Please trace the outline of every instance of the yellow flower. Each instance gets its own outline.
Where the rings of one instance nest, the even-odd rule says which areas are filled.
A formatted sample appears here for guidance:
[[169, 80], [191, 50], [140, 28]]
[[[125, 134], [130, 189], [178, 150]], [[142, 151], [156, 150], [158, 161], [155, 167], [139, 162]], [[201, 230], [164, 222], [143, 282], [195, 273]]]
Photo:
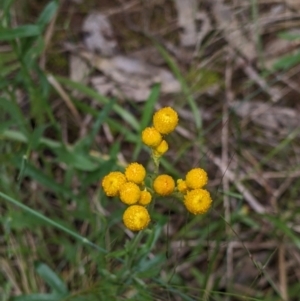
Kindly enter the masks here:
[[197, 189], [201, 188], [205, 185], [206, 185], [208, 181], [208, 177], [207, 174], [204, 169], [198, 168], [194, 168], [187, 173], [186, 178], [186, 184], [189, 189]]
[[145, 206], [149, 204], [151, 202], [152, 198], [152, 196], [149, 191], [145, 190], [143, 190], [142, 192], [141, 190], [140, 200], [139, 198], [138, 204], [141, 205]]
[[177, 182], [177, 187], [178, 191], [184, 194], [187, 192], [188, 188], [186, 184], [186, 183], [187, 182], [182, 179], [178, 179]]
[[132, 182], [126, 182], [126, 183], [122, 185], [119, 192], [120, 198], [122, 202], [128, 205], [132, 205], [136, 203], [137, 203], [140, 198], [141, 193], [140, 189], [137, 184], [136, 184]]
[[138, 205], [135, 205], [128, 207], [125, 211], [123, 215], [123, 221], [126, 227], [131, 230], [134, 231], [139, 231], [146, 228], [148, 225], [150, 221], [150, 216], [146, 208], [142, 206]]
[[170, 195], [173, 191], [175, 187], [175, 183], [172, 177], [168, 175], [160, 175], [154, 180], [153, 187], [154, 189], [157, 194], [164, 196]]
[[142, 164], [136, 163], [132, 163], [126, 168], [125, 173], [127, 180], [133, 182], [137, 184], [141, 184], [144, 180], [146, 175], [146, 171]]
[[122, 185], [126, 182], [126, 178], [124, 174], [120, 172], [116, 171], [115, 172], [111, 172], [103, 178], [102, 185], [104, 191], [106, 195], [111, 197], [116, 196], [119, 194], [119, 190]]
[[189, 191], [188, 191], [184, 199], [184, 204], [187, 210], [191, 213], [196, 215], [199, 214], [203, 214], [207, 212], [211, 206], [212, 200], [208, 191], [203, 189], [197, 189]]
[[164, 140], [162, 140], [160, 144], [155, 148], [154, 148], [153, 152], [154, 156], [158, 157], [162, 156], [166, 151], [167, 153], [168, 147], [168, 143]]
[[160, 132], [162, 134], [168, 134], [170, 133], [174, 130], [178, 123], [178, 116], [177, 112], [170, 107], [165, 107], [156, 112], [153, 117], [153, 124], [156, 130]]
[[148, 127], [144, 129], [142, 133], [142, 140], [144, 144], [152, 148], [154, 148], [158, 146], [161, 142], [162, 141], [162, 137], [160, 133], [153, 127]]

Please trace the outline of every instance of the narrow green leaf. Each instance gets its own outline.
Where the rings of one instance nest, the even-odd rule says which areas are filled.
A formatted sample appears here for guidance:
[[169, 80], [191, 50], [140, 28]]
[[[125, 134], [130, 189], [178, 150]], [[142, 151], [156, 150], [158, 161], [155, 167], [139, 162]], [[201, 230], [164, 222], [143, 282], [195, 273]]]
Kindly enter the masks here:
[[[76, 196], [66, 187], [54, 181], [54, 179], [45, 174], [40, 170], [35, 167], [29, 162], [26, 162], [26, 167], [23, 172], [23, 175], [26, 175], [32, 178], [39, 183], [44, 186], [50, 189], [54, 192], [56, 193], [60, 193], [72, 198], [76, 199]], [[20, 169], [22, 165], [22, 158], [15, 157], [13, 161], [14, 165], [18, 167]]]
[[285, 70], [289, 69], [294, 66], [300, 63], [300, 52], [299, 52], [296, 54], [284, 56], [277, 61], [273, 66], [274, 69], [277, 70]]
[[56, 1], [50, 1], [52, 2], [48, 3], [40, 15], [37, 21], [37, 25], [38, 23], [42, 28], [49, 23], [52, 18], [56, 12], [58, 8], [58, 2]]
[[149, 273], [149, 270], [154, 269], [157, 271], [154, 273], [159, 273], [158, 269], [163, 262], [165, 261], [165, 257], [163, 254], [159, 254], [159, 255], [152, 257], [154, 258], [149, 259], [145, 257], [143, 261], [142, 259], [137, 266], [133, 269], [139, 273]]
[[[105, 121], [107, 122], [113, 131], [117, 131], [125, 136], [125, 139], [130, 142], [135, 142], [137, 139], [137, 134], [132, 131], [126, 127], [125, 128], [121, 119], [121, 121], [111, 118], [107, 118]], [[77, 108], [78, 108], [83, 112], [91, 115], [96, 118], [99, 116], [97, 111], [85, 104], [81, 102], [74, 100], [74, 102]]]
[[1, 133], [13, 126], [15, 126], [15, 122], [12, 120], [8, 120], [10, 121], [4, 122], [2, 121], [0, 124], [0, 136], [1, 134]]
[[83, 175], [83, 177], [81, 180], [81, 186], [80, 191], [83, 192], [89, 186], [100, 181], [98, 180], [101, 179], [111, 171], [115, 168], [114, 167], [116, 164], [115, 160], [108, 160], [100, 165], [97, 170], [87, 173], [89, 174]]
[[106, 104], [105, 106], [100, 112], [98, 115], [98, 116], [92, 127], [92, 129], [90, 135], [89, 134], [88, 139], [89, 147], [90, 147], [96, 136], [97, 135], [100, 128], [107, 118], [109, 114], [112, 109], [113, 105], [114, 105], [116, 101], [115, 99]]
[[1, 1], [0, 2], [0, 7], [2, 11], [3, 9], [2, 16], [3, 16], [7, 15], [7, 11], [8, 12], [10, 7], [14, 1], [15, 0], [3, 0]]
[[112, 252], [110, 252], [104, 257], [109, 258], [115, 258], [122, 257], [126, 254], [128, 253], [128, 249], [127, 251], [124, 247], [124, 249], [122, 249]]
[[102, 253], [107, 254], [107, 251], [101, 247], [93, 243], [86, 238], [69, 229], [62, 225], [49, 218], [35, 210], [34, 210], [15, 199], [5, 194], [0, 191], [0, 201], [2, 197], [2, 199], [20, 208], [33, 216], [42, 220], [48, 224], [68, 234], [78, 240], [82, 243], [90, 246]]
[[160, 236], [162, 231], [162, 226], [158, 224], [151, 230], [151, 235], [149, 235], [149, 237], [146, 243], [147, 248], [150, 252], [153, 249], [156, 244], [156, 243]]
[[300, 239], [287, 224], [286, 222], [281, 220], [277, 217], [268, 215], [263, 215], [264, 217], [274, 224], [275, 228], [280, 229], [284, 235], [285, 235], [291, 239], [294, 243], [296, 246], [296, 247], [300, 249]]
[[41, 125], [43, 126], [39, 126], [34, 129], [33, 133], [30, 134], [29, 139], [29, 148], [35, 150], [40, 145], [41, 139], [45, 130], [50, 126], [46, 125]]
[[15, 297], [14, 297], [10, 300], [15, 301], [62, 301], [63, 299], [59, 296], [51, 294], [32, 294], [28, 295], [23, 295]]
[[36, 262], [35, 264], [35, 268], [37, 272], [43, 279], [51, 288], [52, 289], [52, 293], [55, 294], [59, 295], [62, 297], [66, 296], [68, 294], [68, 290], [65, 284], [58, 276], [49, 266], [45, 264], [40, 262]]
[[191, 108], [194, 117], [196, 128], [199, 132], [202, 128], [202, 118], [196, 103], [190, 92], [187, 84], [185, 79], [181, 73], [180, 69], [175, 61], [168, 53], [163, 47], [154, 40], [153, 41], [158, 50], [161, 54], [169, 66], [176, 77], [180, 83], [184, 94], [187, 99], [187, 101]]
[[[6, 139], [23, 143], [28, 143], [28, 140], [26, 136], [22, 133], [18, 131], [12, 130], [3, 130], [5, 131], [1, 132], [1, 126], [0, 128], [0, 132], [2, 137], [3, 137]], [[62, 147], [62, 143], [51, 139], [45, 138], [41, 138], [40, 140], [40, 144], [50, 148], [51, 149], [55, 149], [60, 148]]]
[[25, 229], [28, 230], [36, 230], [38, 226], [39, 227], [48, 225], [43, 220], [35, 218], [32, 217], [32, 215], [27, 213], [20, 210], [13, 210], [9, 213], [10, 225], [10, 226], [12, 230], [19, 230], [24, 231]]
[[230, 191], [227, 191], [219, 190], [219, 192], [225, 194], [223, 195], [227, 195], [235, 198], [238, 199], [242, 200], [244, 197], [239, 193], [234, 192]]
[[148, 126], [152, 119], [154, 108], [155, 105], [159, 97], [160, 93], [160, 86], [161, 85], [157, 84], [155, 85], [154, 85], [148, 98], [146, 101], [145, 105], [143, 108], [143, 112], [141, 117], [140, 124], [141, 131], [147, 126]]
[[4, 29], [0, 29], [0, 41], [7, 41], [12, 40], [17, 38], [21, 38], [28, 37], [38, 36], [41, 34], [41, 30], [39, 26], [35, 25], [25, 25], [11, 29], [6, 28]]
[[98, 164], [97, 163], [92, 161], [88, 153], [84, 153], [76, 152], [76, 150], [70, 148], [62, 147], [63, 148], [56, 149], [55, 152], [58, 157], [59, 162], [64, 162], [66, 165], [74, 167], [79, 170], [86, 171], [93, 171], [97, 169], [98, 168]]
[[157, 85], [154, 85], [148, 98], [143, 109], [143, 112], [141, 117], [139, 135], [136, 140], [136, 145], [133, 154], [132, 159], [134, 162], [137, 158], [143, 146], [141, 138], [141, 134], [145, 127], [148, 126], [151, 121], [153, 114], [155, 103], [157, 102], [160, 92], [160, 85], [156, 84]]
[[[100, 94], [94, 90], [80, 83], [72, 81], [66, 78], [58, 76], [54, 77], [60, 82], [63, 84], [83, 93], [99, 102], [99, 103], [106, 104], [112, 101], [112, 100]], [[119, 105], [115, 104], [112, 109], [120, 116], [121, 116], [124, 121], [131, 125], [134, 130], [139, 131], [140, 127], [139, 123], [136, 119], [131, 113], [124, 109]]]
[[13, 100], [10, 101], [5, 98], [0, 98], [0, 108], [1, 108], [5, 111], [3, 112], [7, 112], [15, 123], [16, 124], [19, 126], [20, 131], [21, 131], [26, 135], [28, 135], [27, 130], [26, 132], [27, 125], [23, 115], [20, 109]]
[[282, 32], [277, 35], [277, 36], [282, 39], [284, 39], [288, 41], [291, 41], [300, 40], [300, 34], [298, 33], [299, 34], [287, 32]]

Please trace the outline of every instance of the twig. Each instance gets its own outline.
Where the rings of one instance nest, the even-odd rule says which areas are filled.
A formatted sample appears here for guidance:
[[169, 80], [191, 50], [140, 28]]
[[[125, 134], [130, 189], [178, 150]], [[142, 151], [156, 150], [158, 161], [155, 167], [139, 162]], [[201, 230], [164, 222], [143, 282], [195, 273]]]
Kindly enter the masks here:
[[210, 150], [206, 149], [206, 153], [207, 155], [212, 161], [216, 166], [218, 166], [222, 173], [224, 177], [228, 177], [228, 178], [236, 187], [243, 196], [248, 203], [251, 208], [256, 212], [262, 214], [266, 213], [266, 210], [250, 192], [239, 180], [237, 180], [234, 174], [228, 167], [223, 165], [221, 159], [215, 156]]
[[287, 286], [286, 264], [285, 257], [285, 247], [283, 243], [281, 243], [278, 249], [278, 264], [279, 282], [280, 286], [281, 296], [284, 301], [288, 301]]
[[[229, 151], [228, 147], [229, 141], [229, 120], [228, 103], [233, 100], [232, 83], [232, 62], [230, 59], [226, 67], [225, 74], [226, 99], [223, 105], [221, 142], [222, 142], [222, 166], [229, 166], [228, 150]], [[226, 255], [226, 285], [229, 292], [230, 287], [230, 283], [233, 276], [233, 254], [231, 244], [229, 243], [227, 248]], [[224, 194], [223, 199], [223, 204], [225, 213], [226, 227], [226, 232], [228, 237], [232, 233], [229, 226], [231, 217], [230, 210], [229, 196], [226, 194]], [[223, 191], [229, 191], [229, 181], [228, 177], [222, 177], [222, 183]]]
[[265, 92], [269, 95], [271, 100], [275, 103], [282, 99], [282, 95], [274, 87], [270, 87], [267, 83], [258, 73], [248, 62], [241, 57], [238, 57], [237, 62], [240, 67], [242, 67], [247, 76], [252, 80]]
[[78, 123], [81, 123], [81, 119], [80, 115], [77, 110], [70, 98], [58, 81], [50, 74], [47, 77], [47, 78], [49, 82], [54, 88], [58, 93], [64, 101], [74, 117]]

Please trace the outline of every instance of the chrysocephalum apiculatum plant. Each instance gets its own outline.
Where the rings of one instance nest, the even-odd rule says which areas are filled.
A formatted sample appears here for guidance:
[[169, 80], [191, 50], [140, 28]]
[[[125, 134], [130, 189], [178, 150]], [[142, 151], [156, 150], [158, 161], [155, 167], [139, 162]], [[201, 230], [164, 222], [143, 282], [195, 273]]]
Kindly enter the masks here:
[[186, 174], [185, 179], [178, 179], [176, 182], [170, 175], [164, 174], [158, 174], [159, 164], [160, 159], [168, 149], [168, 144], [164, 137], [174, 131], [178, 123], [178, 115], [176, 111], [170, 107], [164, 107], [155, 113], [153, 117], [153, 126], [144, 129], [141, 138], [144, 144], [148, 146], [151, 150], [151, 156], [154, 162], [156, 169], [154, 180], [152, 182], [152, 187], [147, 187], [144, 181], [147, 175], [146, 170], [142, 164], [135, 162], [128, 165], [124, 173], [117, 171], [110, 172], [102, 181], [102, 186], [104, 191], [107, 196], [112, 197], [118, 196], [122, 202], [128, 206], [123, 215], [123, 221], [125, 226], [132, 231], [139, 231], [145, 229], [149, 224], [151, 220], [147, 207], [151, 203], [153, 196], [158, 195], [162, 197], [170, 196], [174, 195], [179, 196], [187, 210], [194, 215], [205, 214], [211, 206], [212, 200], [209, 192], [204, 187], [208, 181], [208, 177], [206, 171], [201, 168], [193, 168]]

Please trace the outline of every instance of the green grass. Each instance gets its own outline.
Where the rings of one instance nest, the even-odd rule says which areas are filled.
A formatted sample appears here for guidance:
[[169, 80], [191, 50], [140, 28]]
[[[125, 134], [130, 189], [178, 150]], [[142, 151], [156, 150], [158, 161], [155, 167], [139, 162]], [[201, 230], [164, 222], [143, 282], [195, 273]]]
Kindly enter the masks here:
[[[177, 178], [183, 177], [186, 171], [198, 165], [207, 168], [210, 179], [209, 189], [214, 201], [212, 210], [207, 215], [194, 217], [186, 213], [183, 206], [174, 199], [157, 199], [151, 216], [153, 221], [148, 229], [136, 234], [127, 231], [122, 224], [122, 215], [125, 207], [116, 199], [110, 199], [105, 196], [99, 184], [102, 178], [112, 170], [125, 170], [120, 154], [129, 162], [138, 160], [151, 170], [152, 166], [149, 153], [140, 140], [141, 130], [150, 123], [156, 105], [162, 100], [159, 85], [154, 85], [147, 102], [125, 106], [118, 100], [101, 95], [92, 88], [40, 67], [39, 60], [45, 50], [44, 38], [47, 27], [60, 8], [59, 1], [48, 1], [30, 24], [11, 26], [17, 0], [3, 0], [0, 5], [0, 41], [8, 47], [0, 56], [0, 221], [0, 301], [43, 300], [47, 301], [146, 300], [262, 300], [269, 301], [282, 300], [279, 273], [287, 276], [286, 289], [290, 300], [298, 300], [299, 292], [296, 255], [300, 247], [297, 225], [299, 220], [299, 177], [288, 176], [298, 169], [299, 127], [292, 129], [286, 136], [267, 139], [264, 130], [258, 127], [245, 127], [242, 120], [233, 112], [229, 112], [229, 129], [230, 161], [227, 167], [232, 170], [235, 164], [237, 175], [241, 171], [251, 178], [237, 179], [267, 210], [266, 214], [257, 214], [251, 209], [238, 185], [229, 182], [229, 190], [223, 191], [222, 184], [223, 175], [207, 154], [207, 149], [217, 157], [221, 156], [222, 106], [205, 99], [201, 102], [194, 96], [186, 75], [166, 50], [153, 42], [182, 86], [182, 95], [174, 96], [173, 108], [190, 113], [191, 118], [181, 118], [180, 126], [190, 134], [188, 137], [177, 132], [169, 136], [170, 151], [161, 161], [161, 170]], [[47, 79], [51, 76], [56, 79], [67, 92], [79, 115], [78, 122]], [[243, 96], [243, 101], [251, 101], [260, 91], [245, 79], [243, 83], [253, 93]], [[268, 171], [276, 172], [287, 171], [286, 177], [255, 178]], [[223, 206], [225, 197], [229, 197], [231, 208], [230, 219], [226, 221]], [[81, 134], [84, 117], [91, 115], [91, 120], [84, 135]], [[207, 123], [201, 109], [213, 112], [213, 118]], [[287, 187], [274, 202], [273, 197], [284, 182]], [[108, 126], [114, 140], [106, 139], [103, 126]], [[284, 248], [284, 261], [279, 263], [278, 248]], [[213, 85], [223, 80], [212, 71]], [[81, 98], [73, 96], [73, 91], [80, 91]], [[286, 61], [280, 60], [280, 67]], [[288, 60], [286, 68], [291, 67]]]

